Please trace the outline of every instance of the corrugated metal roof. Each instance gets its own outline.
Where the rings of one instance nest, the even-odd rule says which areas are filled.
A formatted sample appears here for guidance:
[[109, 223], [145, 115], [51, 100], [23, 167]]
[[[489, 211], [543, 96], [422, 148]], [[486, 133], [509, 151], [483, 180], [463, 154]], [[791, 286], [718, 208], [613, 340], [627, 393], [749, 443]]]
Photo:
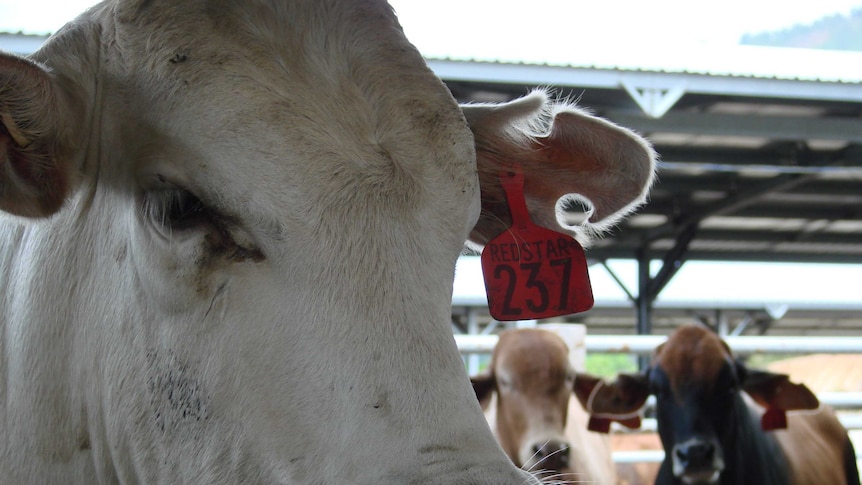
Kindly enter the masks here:
[[696, 44], [666, 48], [661, 46], [635, 47], [604, 46], [600, 48], [566, 53], [539, 50], [501, 55], [482, 46], [464, 46], [455, 52], [420, 47], [420, 51], [427, 57], [432, 59], [506, 64], [563, 67], [569, 68], [736, 77], [850, 83], [862, 83], [862, 52], [839, 51], [751, 46], [721, 46]]

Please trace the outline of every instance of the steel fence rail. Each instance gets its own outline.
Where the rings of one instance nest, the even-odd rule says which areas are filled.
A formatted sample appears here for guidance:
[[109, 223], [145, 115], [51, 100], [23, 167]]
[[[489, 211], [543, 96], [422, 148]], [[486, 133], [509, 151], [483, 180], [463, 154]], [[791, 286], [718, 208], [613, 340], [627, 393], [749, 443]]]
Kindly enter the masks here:
[[[729, 336], [724, 338], [735, 354], [774, 353], [791, 354], [826, 353], [862, 353], [862, 337], [810, 337], [784, 336], [780, 337], [764, 336]], [[611, 336], [607, 335], [586, 335], [584, 346], [588, 352], [601, 353], [628, 353], [644, 355], [652, 353], [655, 348], [666, 340], [666, 336], [648, 335]], [[491, 353], [497, 341], [497, 335], [474, 335], [458, 334], [454, 336], [462, 354]]]
[[[612, 428], [615, 433], [625, 434], [640, 433], [650, 433], [657, 432], [657, 421], [653, 418], [644, 418], [642, 420], [641, 427], [636, 430], [629, 429], [615, 423], [612, 424]], [[842, 425], [849, 430], [858, 429], [862, 428], [862, 416], [850, 415], [839, 415], [838, 418]]]
[[[816, 394], [820, 403], [831, 406], [836, 409], [849, 410], [862, 410], [862, 392], [821, 392]], [[650, 395], [645, 404], [645, 409], [652, 409], [655, 405], [655, 397]]]
[[[664, 458], [664, 450], [632, 450], [630, 451], [614, 451], [612, 454], [614, 463], [628, 463], [661, 462]], [[652, 433], [657, 431], [656, 419], [647, 418], [643, 420], [640, 430], [631, 430], [622, 427], [614, 423], [613, 429], [615, 433]], [[850, 415], [839, 416], [839, 420], [846, 429], [851, 430], [862, 428], [862, 416]], [[862, 460], [862, 449], [857, 449], [856, 454], [857, 460]]]
[[632, 451], [615, 451], [611, 454], [615, 463], [659, 463], [663, 461], [665, 455], [663, 450], [634, 450]]

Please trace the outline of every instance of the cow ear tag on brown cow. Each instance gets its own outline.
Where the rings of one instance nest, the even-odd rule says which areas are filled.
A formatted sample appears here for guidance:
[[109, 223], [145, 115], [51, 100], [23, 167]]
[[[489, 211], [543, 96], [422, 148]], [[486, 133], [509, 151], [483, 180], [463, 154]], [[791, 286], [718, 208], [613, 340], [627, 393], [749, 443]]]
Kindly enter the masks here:
[[763, 431], [770, 431], [780, 429], [787, 429], [787, 419], [785, 410], [776, 408], [768, 408], [761, 418], [761, 427]]
[[580, 244], [571, 236], [535, 225], [530, 219], [524, 195], [524, 176], [520, 167], [514, 167], [499, 174], [506, 196], [512, 219], [512, 225], [505, 231], [487, 243], [481, 254], [481, 261], [487, 294], [490, 315], [496, 320], [508, 321], [546, 318], [586, 311], [592, 308], [594, 301], [584, 251]]
[[611, 424], [612, 420], [608, 418], [602, 418], [594, 416], [590, 416], [588, 423], [588, 430], [594, 432], [607, 434], [610, 433]]
[[633, 429], [639, 429], [642, 424], [640, 416], [636, 415], [631, 417], [617, 418], [590, 416], [588, 423], [588, 430], [595, 432], [609, 434], [611, 427], [611, 423], [615, 421], [628, 428]]

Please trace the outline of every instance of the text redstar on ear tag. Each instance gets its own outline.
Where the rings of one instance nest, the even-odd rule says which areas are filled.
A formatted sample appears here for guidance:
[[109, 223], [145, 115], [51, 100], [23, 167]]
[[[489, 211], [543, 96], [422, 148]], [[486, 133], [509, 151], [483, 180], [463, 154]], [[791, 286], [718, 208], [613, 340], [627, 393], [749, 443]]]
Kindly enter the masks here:
[[535, 225], [529, 217], [523, 191], [524, 177], [519, 168], [501, 173], [500, 180], [506, 195], [512, 219], [512, 227], [490, 241], [483, 250], [481, 257], [482, 268], [487, 292], [490, 316], [500, 321], [508, 321], [547, 318], [590, 310], [594, 303], [584, 251], [580, 244], [571, 236]]

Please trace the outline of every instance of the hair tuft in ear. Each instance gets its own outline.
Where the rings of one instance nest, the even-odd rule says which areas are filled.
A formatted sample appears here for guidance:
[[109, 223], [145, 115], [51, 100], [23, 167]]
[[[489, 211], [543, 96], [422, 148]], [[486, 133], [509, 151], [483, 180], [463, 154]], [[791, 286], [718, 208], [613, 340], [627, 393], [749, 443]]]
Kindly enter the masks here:
[[70, 143], [64, 138], [65, 132], [61, 129], [63, 108], [53, 78], [47, 69], [32, 61], [7, 54], [0, 54], [0, 210], [16, 215], [27, 217], [47, 217], [58, 211], [62, 206], [70, 190], [71, 169], [69, 159]]

